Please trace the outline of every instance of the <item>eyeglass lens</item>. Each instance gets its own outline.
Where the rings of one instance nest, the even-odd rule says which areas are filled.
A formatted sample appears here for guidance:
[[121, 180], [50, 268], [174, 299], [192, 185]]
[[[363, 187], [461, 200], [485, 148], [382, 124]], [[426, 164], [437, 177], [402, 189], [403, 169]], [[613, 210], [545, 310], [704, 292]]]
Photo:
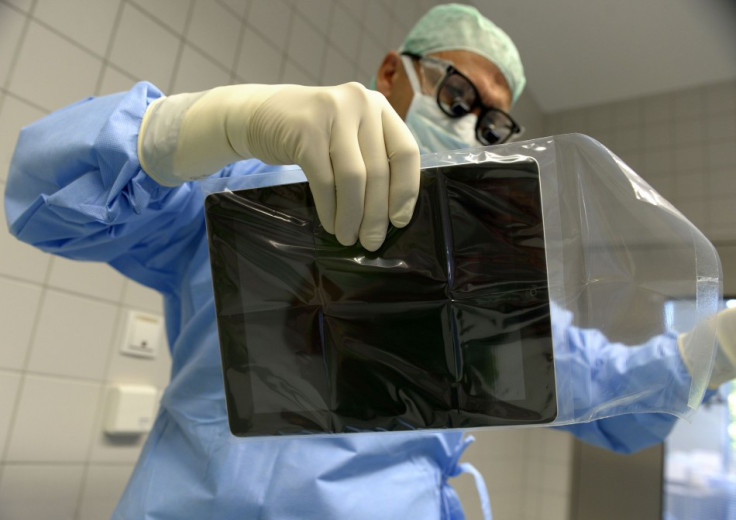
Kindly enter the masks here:
[[455, 117], [463, 116], [471, 111], [477, 97], [474, 86], [461, 76], [457, 74], [450, 74], [440, 86], [438, 93], [438, 101], [443, 111], [449, 115]]
[[[452, 117], [460, 117], [466, 115], [478, 105], [483, 105], [479, 102], [477, 89], [466, 77], [454, 70], [450, 70], [448, 74], [439, 86], [437, 96], [438, 103], [443, 112]], [[479, 141], [484, 144], [491, 144], [502, 143], [509, 139], [516, 130], [516, 125], [510, 117], [504, 112], [494, 108], [485, 107], [479, 118], [476, 131]]]

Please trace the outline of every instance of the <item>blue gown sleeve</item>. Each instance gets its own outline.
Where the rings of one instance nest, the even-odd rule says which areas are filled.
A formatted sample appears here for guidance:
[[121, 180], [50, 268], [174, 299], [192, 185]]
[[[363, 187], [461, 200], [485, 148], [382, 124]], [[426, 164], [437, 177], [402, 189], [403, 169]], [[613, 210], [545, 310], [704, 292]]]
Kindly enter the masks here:
[[609, 341], [599, 330], [571, 326], [569, 312], [553, 311], [556, 342], [567, 341], [568, 349], [558, 361], [568, 368], [572, 380], [565, 386], [572, 397], [575, 417], [594, 417], [604, 409], [605, 418], [559, 426], [558, 429], [570, 432], [582, 441], [620, 453], [632, 453], [661, 442], [668, 436], [678, 419], [675, 415], [657, 411], [670, 409], [673, 402], [687, 402], [691, 378], [678, 353], [676, 333], [657, 335], [641, 345], [629, 346]]
[[[142, 170], [137, 157], [137, 140], [140, 123], [148, 105], [163, 94], [152, 83], [140, 82], [128, 92], [86, 99], [52, 113], [22, 130], [11, 163], [5, 193], [6, 216], [11, 234], [45, 251], [74, 259], [106, 262], [127, 276], [165, 294], [173, 292], [194, 241], [201, 240], [204, 232], [203, 197], [197, 183], [189, 183], [173, 188], [160, 186]], [[227, 167], [214, 175], [227, 176], [256, 170], [265, 165], [257, 161], [242, 161]]]

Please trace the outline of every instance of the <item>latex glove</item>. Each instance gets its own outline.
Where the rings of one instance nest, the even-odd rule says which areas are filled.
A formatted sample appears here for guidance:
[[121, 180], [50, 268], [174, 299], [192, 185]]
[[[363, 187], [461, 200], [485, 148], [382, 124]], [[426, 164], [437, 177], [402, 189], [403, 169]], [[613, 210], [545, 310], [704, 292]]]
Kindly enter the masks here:
[[309, 183], [319, 218], [325, 230], [334, 234], [341, 244], [352, 245], [358, 238], [365, 249], [376, 250], [384, 241], [389, 221], [396, 227], [403, 227], [410, 221], [419, 190], [419, 151], [412, 134], [384, 97], [355, 82], [332, 87], [309, 87], [294, 85], [236, 85], [220, 87], [205, 92], [175, 95], [160, 99], [151, 104], [143, 117], [138, 140], [139, 161], [145, 172], [162, 185], [171, 186], [210, 175], [230, 163], [247, 158], [256, 158], [271, 164], [297, 164], [302, 168]]
[[708, 387], [715, 390], [724, 383], [736, 378], [736, 308], [730, 308], [719, 312], [714, 316], [702, 322], [690, 331], [679, 336], [678, 343], [680, 353], [689, 371], [693, 373], [694, 368], [706, 361], [693, 357], [698, 353], [702, 353], [702, 350], [692, 348], [691, 341], [697, 342], [708, 341], [715, 337], [717, 350]]

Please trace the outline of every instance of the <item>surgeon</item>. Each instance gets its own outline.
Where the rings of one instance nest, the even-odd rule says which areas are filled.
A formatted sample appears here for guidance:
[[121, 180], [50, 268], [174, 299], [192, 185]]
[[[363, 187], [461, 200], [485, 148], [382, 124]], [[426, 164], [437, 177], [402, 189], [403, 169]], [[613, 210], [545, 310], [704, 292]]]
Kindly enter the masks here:
[[[227, 179], [274, 170], [275, 165], [299, 164], [307, 177], [322, 225], [344, 245], [359, 243], [368, 250], [380, 248], [390, 224], [400, 228], [410, 221], [419, 189], [419, 150], [429, 152], [474, 145], [504, 143], [522, 130], [508, 113], [525, 85], [519, 53], [507, 35], [472, 7], [450, 4], [435, 7], [419, 20], [398, 51], [388, 53], [377, 71], [374, 91], [353, 83], [330, 87], [245, 84], [167, 97], [151, 83], [141, 82], [125, 93], [87, 99], [53, 113], [21, 131], [7, 181], [6, 211], [10, 229], [19, 239], [68, 258], [106, 262], [128, 277], [160, 292], [164, 297], [167, 332], [173, 362], [170, 382], [136, 468], [113, 516], [117, 519], [231, 518], [356, 519], [397, 518], [463, 518], [461, 504], [447, 480], [465, 471], [477, 477], [483, 510], [490, 519], [490, 508], [482, 479], [472, 467], [458, 462], [468, 442], [460, 431], [349, 435], [315, 438], [235, 439], [228, 429], [199, 178], [214, 176]], [[625, 416], [580, 426], [572, 432], [594, 443], [627, 452], [663, 439], [675, 418], [651, 415], [634, 420]], [[577, 337], [570, 327], [557, 327], [555, 334], [567, 334], [577, 353], [605, 351], [609, 345], [599, 333], [584, 331]], [[676, 347], [677, 337], [663, 337], [641, 351], [641, 363], [647, 365], [655, 349]], [[684, 385], [688, 383], [687, 367], [681, 361], [674, 369]], [[589, 352], [582, 349], [584, 340], [592, 343]]]

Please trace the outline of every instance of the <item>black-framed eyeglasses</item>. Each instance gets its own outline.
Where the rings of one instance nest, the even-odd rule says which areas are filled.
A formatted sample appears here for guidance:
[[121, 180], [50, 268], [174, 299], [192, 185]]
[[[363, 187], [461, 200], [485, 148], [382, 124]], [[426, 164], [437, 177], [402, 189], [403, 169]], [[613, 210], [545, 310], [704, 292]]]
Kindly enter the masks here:
[[513, 136], [521, 133], [522, 129], [508, 113], [498, 108], [486, 105], [482, 102], [478, 89], [469, 78], [455, 68], [451, 62], [437, 58], [405, 52], [401, 54], [417, 60], [422, 66], [426, 65], [436, 70], [424, 75], [435, 87], [437, 104], [444, 114], [452, 118], [460, 118], [480, 107], [480, 111], [475, 129], [477, 140], [484, 145], [500, 144], [506, 142]]

